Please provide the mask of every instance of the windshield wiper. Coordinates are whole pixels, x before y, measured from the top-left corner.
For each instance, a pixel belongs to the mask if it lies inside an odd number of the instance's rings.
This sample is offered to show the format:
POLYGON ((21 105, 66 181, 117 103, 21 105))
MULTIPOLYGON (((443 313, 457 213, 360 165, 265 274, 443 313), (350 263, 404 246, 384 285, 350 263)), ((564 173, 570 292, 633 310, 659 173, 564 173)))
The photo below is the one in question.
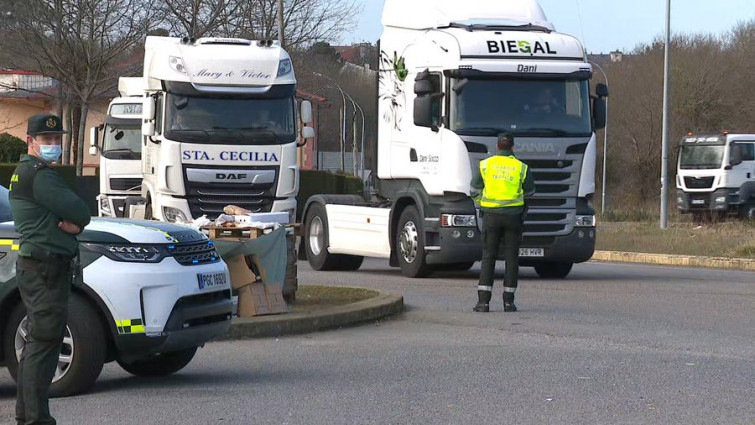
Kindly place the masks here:
POLYGON ((501 128, 493 127, 470 127, 466 128, 456 129, 455 132, 460 133, 467 135, 492 136, 496 136, 503 133, 512 131, 501 128))

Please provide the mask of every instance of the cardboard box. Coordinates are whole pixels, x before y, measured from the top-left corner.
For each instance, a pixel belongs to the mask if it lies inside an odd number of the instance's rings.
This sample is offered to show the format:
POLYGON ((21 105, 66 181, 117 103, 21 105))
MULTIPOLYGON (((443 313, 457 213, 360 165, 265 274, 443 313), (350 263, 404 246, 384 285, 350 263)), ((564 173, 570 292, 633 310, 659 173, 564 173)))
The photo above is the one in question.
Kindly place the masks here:
POLYGON ((252 213, 245 215, 234 215, 234 222, 238 224, 248 224, 254 222, 271 223, 288 224, 290 221, 290 217, 288 212, 270 212, 268 213, 252 213))
POLYGON ((233 289, 238 289, 243 286, 262 280, 262 276, 258 276, 253 273, 248 264, 245 256, 237 256, 225 261, 228 266, 231 278, 231 285, 233 289))
POLYGON ((263 315, 287 313, 289 308, 283 298, 281 285, 269 285, 261 283, 254 283, 244 286, 238 289, 238 317, 251 317, 263 315))

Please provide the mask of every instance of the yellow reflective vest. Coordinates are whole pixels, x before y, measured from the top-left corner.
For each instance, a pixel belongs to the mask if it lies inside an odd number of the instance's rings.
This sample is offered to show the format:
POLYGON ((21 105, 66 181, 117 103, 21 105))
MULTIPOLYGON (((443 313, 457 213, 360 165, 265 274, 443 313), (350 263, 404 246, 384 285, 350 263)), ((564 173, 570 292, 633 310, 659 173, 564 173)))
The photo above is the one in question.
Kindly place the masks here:
POLYGON ((523 183, 527 172, 527 165, 517 159, 513 156, 507 156, 495 155, 480 162, 480 171, 484 182, 484 186, 480 202, 480 206, 484 208, 494 208, 515 207, 524 205, 523 183))

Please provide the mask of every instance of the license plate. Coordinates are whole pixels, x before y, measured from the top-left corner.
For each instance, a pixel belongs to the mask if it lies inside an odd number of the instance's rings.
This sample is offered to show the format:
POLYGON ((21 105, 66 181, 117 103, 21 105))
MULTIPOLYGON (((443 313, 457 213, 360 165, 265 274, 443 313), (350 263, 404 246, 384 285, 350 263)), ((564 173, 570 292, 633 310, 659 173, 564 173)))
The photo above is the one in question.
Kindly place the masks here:
POLYGON ((697 200, 692 200, 691 203, 696 205, 700 205, 705 204, 705 200, 699 199, 697 200))
POLYGON ((519 256, 522 257, 544 257, 544 249, 542 248, 520 248, 519 252, 519 256))
POLYGON ((197 275, 198 281, 198 285, 200 290, 208 290, 228 285, 227 284, 226 275, 223 271, 218 273, 211 273, 199 274, 197 275))

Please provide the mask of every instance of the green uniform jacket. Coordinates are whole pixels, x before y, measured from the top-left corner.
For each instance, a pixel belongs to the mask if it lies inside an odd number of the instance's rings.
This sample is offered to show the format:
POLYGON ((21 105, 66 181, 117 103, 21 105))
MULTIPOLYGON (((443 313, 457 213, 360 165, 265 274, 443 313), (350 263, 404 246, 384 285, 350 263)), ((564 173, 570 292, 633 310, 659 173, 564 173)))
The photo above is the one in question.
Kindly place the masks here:
POLYGON ((85 202, 79 198, 58 174, 40 159, 29 155, 22 155, 19 163, 11 179, 9 199, 16 229, 21 236, 19 254, 23 256, 30 256, 33 250, 73 257, 78 250, 78 242, 75 236, 66 233, 59 229, 58 223, 62 221, 72 222, 83 229, 90 221, 90 211, 85 202))
MULTIPOLYGON (((481 208, 483 211, 488 212, 502 214, 509 214, 513 215, 518 214, 522 214, 527 206, 516 206, 514 207, 490 208, 481 208)), ((535 184, 530 170, 528 166, 522 188, 525 196, 531 196, 535 191, 535 184)), ((474 176, 471 182, 471 186, 476 189, 481 190, 483 189, 485 185, 484 180, 478 168, 475 172, 474 176)), ((509 151, 498 151, 495 155, 502 156, 513 156, 513 152, 509 151)))

